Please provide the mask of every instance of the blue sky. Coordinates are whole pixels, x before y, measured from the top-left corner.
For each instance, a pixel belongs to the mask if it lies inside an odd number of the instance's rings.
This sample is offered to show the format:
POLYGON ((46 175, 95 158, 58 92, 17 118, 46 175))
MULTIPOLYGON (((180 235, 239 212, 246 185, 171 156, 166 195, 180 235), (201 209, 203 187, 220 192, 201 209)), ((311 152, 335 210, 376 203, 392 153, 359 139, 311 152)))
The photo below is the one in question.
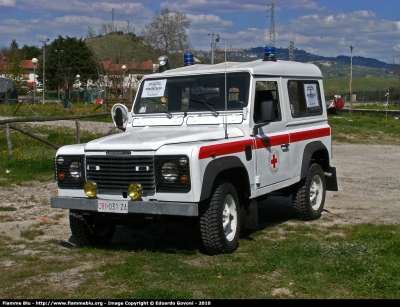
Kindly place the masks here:
POLYGON ((188 33, 190 42, 195 49, 210 50, 211 34, 219 34, 221 38, 216 48, 235 47, 248 48, 268 45, 270 40, 271 10, 270 4, 274 3, 275 47, 288 48, 293 40, 295 48, 306 50, 310 53, 326 56, 350 55, 350 45, 354 45, 353 56, 360 56, 377 59, 388 63, 399 62, 400 44, 400 0, 382 0, 378 1, 364 0, 285 0, 259 1, 227 0, 151 1, 134 1, 52 0, 0 0, 0 46, 9 46, 12 40, 16 40, 20 47, 24 45, 42 47, 40 40, 49 38, 50 42, 59 35, 86 39, 88 27, 100 32, 101 24, 112 22, 112 12, 114 8, 114 21, 115 25, 124 24, 128 21, 133 25, 135 34, 139 35, 142 28, 151 21, 153 14, 165 6, 172 6, 192 20, 188 33))

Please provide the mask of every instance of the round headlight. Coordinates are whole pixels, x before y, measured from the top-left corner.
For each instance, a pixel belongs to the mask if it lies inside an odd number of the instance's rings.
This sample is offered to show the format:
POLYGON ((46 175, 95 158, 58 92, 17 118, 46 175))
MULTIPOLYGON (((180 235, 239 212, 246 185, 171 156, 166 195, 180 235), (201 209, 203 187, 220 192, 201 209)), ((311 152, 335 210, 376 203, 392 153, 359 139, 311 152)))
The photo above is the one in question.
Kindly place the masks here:
POLYGON ((128 193, 129 197, 133 200, 139 199, 142 195, 143 190, 141 185, 140 184, 132 183, 134 184, 130 184, 128 188, 128 193))
POLYGON ((164 179, 165 180, 171 182, 175 181, 178 177, 179 173, 179 170, 176 164, 171 162, 168 162, 163 164, 161 170, 161 174, 164 179))
POLYGON ((97 184, 95 182, 91 182, 89 181, 85 183, 84 187, 84 191, 86 195, 90 198, 93 198, 97 196, 97 184))
POLYGON ((80 179, 82 175, 81 170, 81 163, 76 161, 75 161, 71 163, 69 167, 69 171, 71 176, 72 177, 76 179, 80 179))

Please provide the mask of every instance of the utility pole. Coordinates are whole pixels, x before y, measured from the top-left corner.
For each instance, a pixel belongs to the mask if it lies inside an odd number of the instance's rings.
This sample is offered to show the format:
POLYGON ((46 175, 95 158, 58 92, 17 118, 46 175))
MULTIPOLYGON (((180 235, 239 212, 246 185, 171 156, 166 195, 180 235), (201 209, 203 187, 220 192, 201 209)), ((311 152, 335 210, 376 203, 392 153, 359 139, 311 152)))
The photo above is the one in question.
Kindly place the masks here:
POLYGON ((353 43, 350 47, 351 53, 351 60, 350 77, 350 86, 349 84, 350 90, 350 110, 352 114, 353 112, 353 103, 352 86, 352 70, 353 72, 352 65, 352 55, 354 46, 353 43))
POLYGON ((49 40, 48 38, 46 39, 38 39, 40 40, 38 41, 43 43, 43 98, 42 102, 44 105, 45 93, 46 88, 45 85, 45 62, 46 42, 50 41, 49 40))
POLYGON ((115 31, 114 26, 114 11, 115 11, 113 7, 112 9, 112 31, 114 32, 115 31))
POLYGON ((212 33, 207 35, 210 35, 212 39, 211 40, 211 65, 214 65, 214 53, 215 45, 215 41, 219 42, 219 34, 217 34, 217 38, 218 39, 214 40, 214 35, 216 34, 212 33))

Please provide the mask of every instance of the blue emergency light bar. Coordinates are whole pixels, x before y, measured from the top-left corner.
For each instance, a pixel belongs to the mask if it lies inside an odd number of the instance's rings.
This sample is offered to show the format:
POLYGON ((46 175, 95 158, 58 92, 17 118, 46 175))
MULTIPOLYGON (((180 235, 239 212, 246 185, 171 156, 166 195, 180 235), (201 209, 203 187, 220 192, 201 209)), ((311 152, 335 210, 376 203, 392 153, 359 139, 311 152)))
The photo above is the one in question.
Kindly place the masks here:
POLYGON ((185 53, 184 56, 184 66, 194 65, 194 57, 192 53, 185 53))
POLYGON ((275 54, 275 48, 274 46, 270 46, 266 45, 264 51, 264 61, 275 61, 277 60, 275 54))

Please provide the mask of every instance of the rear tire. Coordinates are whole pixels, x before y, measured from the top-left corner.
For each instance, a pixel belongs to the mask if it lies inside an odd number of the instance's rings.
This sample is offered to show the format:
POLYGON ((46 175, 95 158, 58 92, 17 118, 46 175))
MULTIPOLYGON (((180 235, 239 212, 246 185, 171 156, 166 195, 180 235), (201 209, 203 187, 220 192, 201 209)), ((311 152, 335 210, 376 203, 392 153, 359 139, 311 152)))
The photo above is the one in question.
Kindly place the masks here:
POLYGON ((207 253, 211 255, 230 253, 234 252, 238 248, 239 242, 241 224, 240 215, 240 208, 239 199, 235 188, 230 182, 221 182, 215 186, 214 192, 208 205, 205 211, 200 218, 200 229, 202 241, 207 253))
POLYGON ((110 242, 115 232, 116 227, 115 223, 109 220, 104 219, 96 218, 96 216, 84 216, 81 212, 77 211, 70 210, 69 221, 70 219, 70 226, 72 234, 78 243, 82 247, 93 247, 104 246, 110 242))
POLYGON ((325 200, 326 192, 326 184, 324 172, 319 164, 312 164, 308 171, 307 177, 303 180, 295 187, 295 191, 293 194, 293 206, 297 216, 301 220, 309 221, 314 220, 320 218, 323 210, 325 200))

